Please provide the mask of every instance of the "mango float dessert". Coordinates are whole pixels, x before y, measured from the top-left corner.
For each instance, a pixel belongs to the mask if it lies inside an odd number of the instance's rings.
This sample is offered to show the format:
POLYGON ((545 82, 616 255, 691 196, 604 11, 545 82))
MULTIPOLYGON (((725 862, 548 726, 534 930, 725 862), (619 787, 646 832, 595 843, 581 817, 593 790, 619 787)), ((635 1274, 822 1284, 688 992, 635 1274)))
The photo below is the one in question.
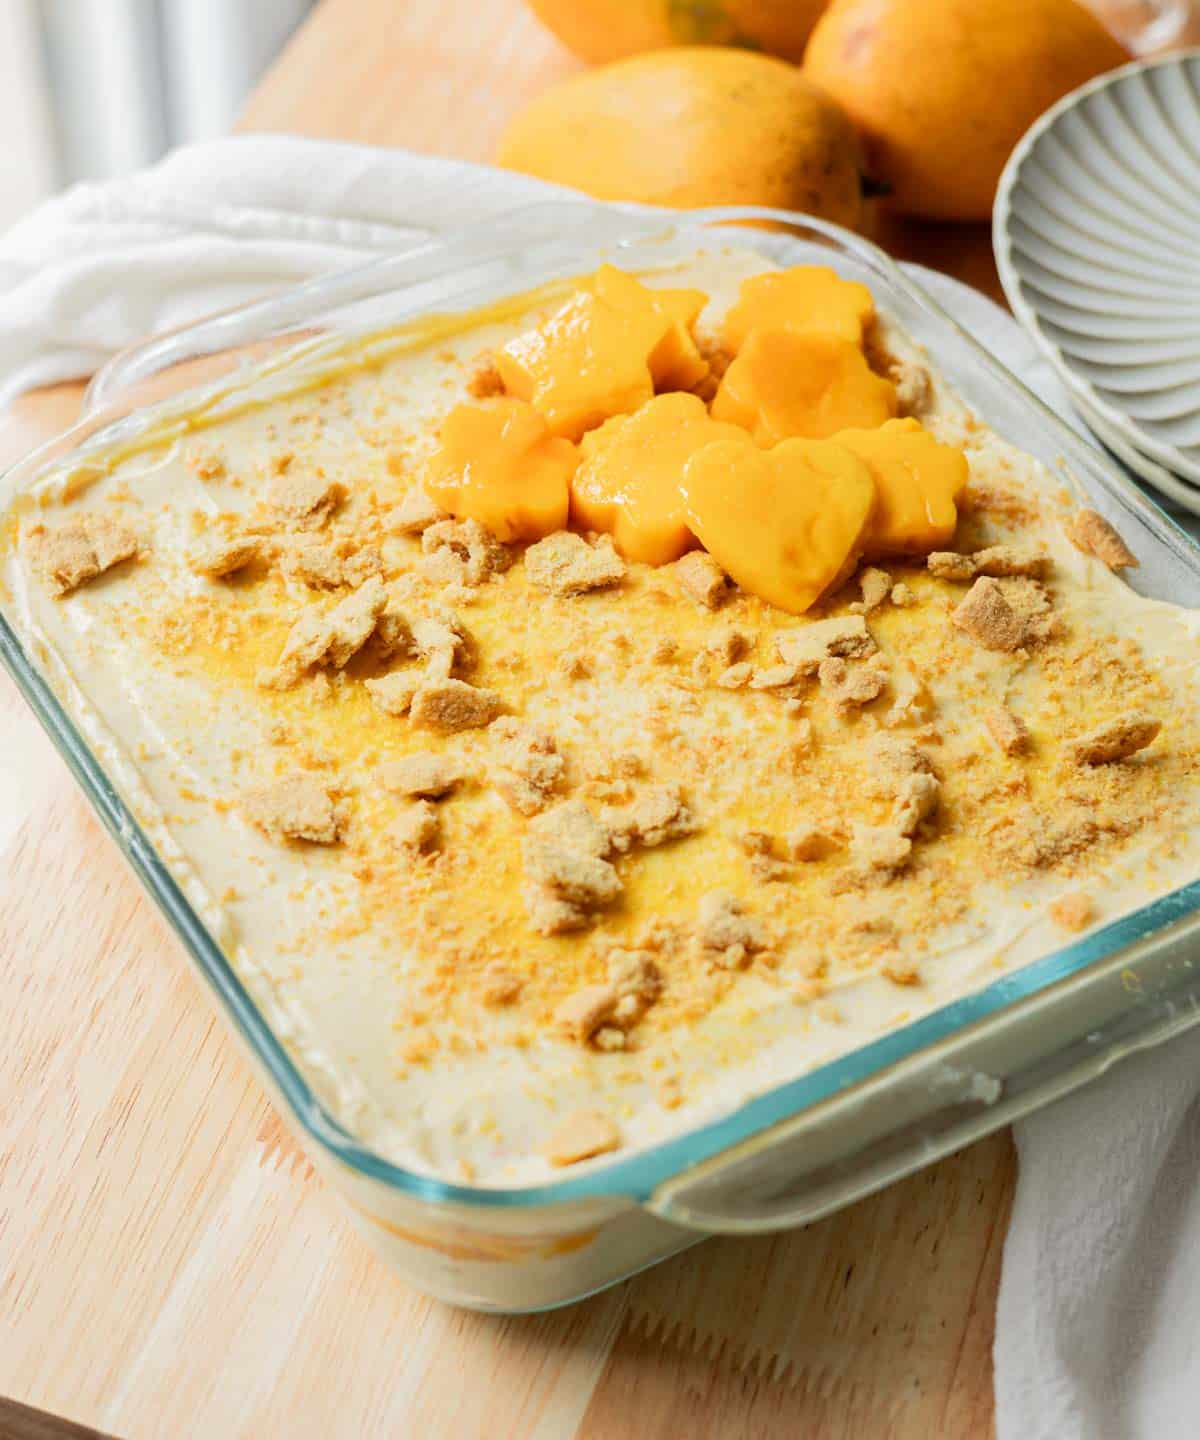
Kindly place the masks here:
POLYGON ((1197 617, 1138 595, 1120 578, 1139 558, 1066 484, 975 418, 867 291, 821 266, 772 272, 751 252, 717 247, 644 274, 607 267, 479 311, 416 322, 367 355, 358 342, 290 390, 249 383, 236 408, 209 407, 138 433, 10 498, 0 566, 4 608, 322 1102, 366 1145, 415 1171, 486 1186, 520 1185, 672 1137, 1036 959, 1199 875, 1197 617))

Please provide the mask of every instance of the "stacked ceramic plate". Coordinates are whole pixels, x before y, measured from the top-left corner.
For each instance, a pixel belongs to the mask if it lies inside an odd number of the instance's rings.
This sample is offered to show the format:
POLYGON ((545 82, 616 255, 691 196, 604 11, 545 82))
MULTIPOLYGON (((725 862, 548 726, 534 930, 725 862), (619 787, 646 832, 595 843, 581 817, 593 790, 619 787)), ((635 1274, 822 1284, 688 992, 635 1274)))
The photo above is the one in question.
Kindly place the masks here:
POLYGON ((1001 180, 994 217, 994 244, 1002 285, 1016 317, 1034 336, 1069 388, 1081 414, 1100 440, 1140 477, 1195 514, 1200 514, 1200 51, 1119 69, 1073 93, 1044 115, 1017 146, 1001 180))

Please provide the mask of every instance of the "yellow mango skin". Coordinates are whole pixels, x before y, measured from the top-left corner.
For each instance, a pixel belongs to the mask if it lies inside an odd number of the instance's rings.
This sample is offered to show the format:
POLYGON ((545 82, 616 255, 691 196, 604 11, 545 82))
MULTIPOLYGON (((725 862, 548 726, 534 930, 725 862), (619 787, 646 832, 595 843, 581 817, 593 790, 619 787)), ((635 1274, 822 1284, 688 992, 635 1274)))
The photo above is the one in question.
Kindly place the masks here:
POLYGON ((843 279, 828 266, 798 266, 778 271, 769 271, 747 278, 741 285, 737 302, 728 310, 723 329, 726 344, 736 355, 752 328, 786 329, 800 333, 819 333, 837 336, 853 344, 861 344, 865 327, 875 314, 873 298, 867 286, 843 279))
POLYGON ((457 518, 477 520, 503 542, 535 541, 566 527, 569 509, 569 482, 578 462, 578 451, 571 442, 551 435, 544 417, 529 403, 512 397, 497 397, 473 403, 463 403, 450 410, 442 423, 438 447, 426 464, 422 485, 433 500, 457 518))
POLYGON ((758 329, 750 331, 739 353, 727 369, 711 407, 712 417, 747 428, 760 445, 771 446, 790 438, 824 439, 846 428, 873 428, 897 415, 896 391, 891 382, 871 371, 859 346, 837 336, 798 333, 782 329, 758 329))
POLYGON ((706 0, 702 3, 680 4, 678 0, 529 0, 530 8, 573 54, 593 64, 608 62, 645 51, 676 45, 720 45, 741 46, 800 63, 809 34, 827 0, 706 0))
POLYGON ((1130 57, 1090 11, 1073 0, 833 0, 813 31, 804 59, 804 74, 842 104, 866 141, 868 174, 890 189, 890 206, 906 214, 953 220, 988 220, 1001 171, 1015 144, 1037 117, 1065 94, 1096 75, 1127 62, 1130 57))
POLYGON ((831 441, 787 440, 768 451, 759 447, 744 432, 716 441, 695 453, 686 464, 681 485, 689 526, 716 560, 741 587, 786 611, 803 614, 833 585, 845 576, 857 557, 875 504, 875 486, 867 465, 845 447, 831 441))
POLYGON ((864 552, 868 558, 922 554, 948 546, 957 526, 956 499, 968 481, 969 469, 965 455, 955 448, 938 441, 913 418, 891 420, 876 429, 843 430, 834 438, 866 463, 876 484, 877 505, 864 542, 864 552))
POLYGON ((649 305, 639 308, 616 307, 592 292, 580 290, 540 326, 515 337, 494 353, 494 360, 507 392, 534 405, 543 415, 553 434, 574 440, 612 416, 633 411, 653 397, 654 387, 649 361, 663 343, 675 322, 662 310, 649 305))
POLYGON ((696 451, 720 438, 738 438, 742 432, 711 419, 703 403, 692 394, 672 393, 656 397, 631 415, 616 417, 584 436, 580 446, 580 464, 571 481, 571 521, 579 528, 611 533, 617 550, 630 560, 659 566, 674 561, 695 544, 685 511, 680 485, 686 463, 696 451))
POLYGON ((591 288, 598 297, 619 310, 627 310, 635 314, 648 307, 670 319, 670 329, 648 360, 656 390, 691 390, 708 376, 709 366, 700 353, 691 332, 709 297, 701 290, 686 288, 652 288, 643 285, 632 275, 606 264, 600 267, 592 278, 591 288))
POLYGON ((575 188, 600 199, 684 208, 720 204, 749 204, 795 209, 856 229, 862 220, 861 142, 841 109, 795 66, 768 56, 714 46, 664 48, 572 76, 546 89, 512 119, 501 138, 496 159, 504 167, 575 188))

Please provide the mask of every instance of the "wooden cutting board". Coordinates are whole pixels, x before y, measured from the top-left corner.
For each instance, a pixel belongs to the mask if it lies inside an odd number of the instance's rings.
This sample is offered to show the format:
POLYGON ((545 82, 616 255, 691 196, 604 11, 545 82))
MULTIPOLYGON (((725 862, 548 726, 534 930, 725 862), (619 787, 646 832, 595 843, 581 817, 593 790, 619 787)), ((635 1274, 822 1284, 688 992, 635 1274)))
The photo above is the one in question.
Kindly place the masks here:
MULTIPOLYGON (((548 1316, 505 1320, 461 1313, 412 1293, 377 1262, 288 1141, 237 1050, 212 1017, 174 939, 144 898, 6 677, 0 677, 0 989, 6 1040, 0 1055, 0 1393, 121 1436, 404 1436, 575 1437, 885 1436, 975 1440, 991 1433, 991 1331, 1001 1246, 1016 1161, 1003 1135, 806 1231, 759 1240, 711 1242, 585 1304, 548 1316)), ((574 65, 514 0, 481 6, 422 0, 325 0, 260 87, 246 114, 246 128, 294 131, 487 159, 502 121, 521 100, 574 65)), ((995 291, 986 234, 980 228, 896 227, 892 246, 995 291)), ((70 420, 80 388, 65 385, 29 398, 0 425, 0 464, 70 420)))

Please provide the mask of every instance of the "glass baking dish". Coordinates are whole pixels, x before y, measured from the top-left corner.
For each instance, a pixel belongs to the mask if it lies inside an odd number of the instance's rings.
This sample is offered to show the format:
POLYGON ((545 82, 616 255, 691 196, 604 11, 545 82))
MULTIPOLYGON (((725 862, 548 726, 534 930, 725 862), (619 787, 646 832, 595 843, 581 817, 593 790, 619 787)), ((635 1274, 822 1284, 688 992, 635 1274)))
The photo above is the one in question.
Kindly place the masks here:
MULTIPOLYGON (((510 1312, 549 1307, 581 1298, 713 1232, 754 1233, 808 1222, 900 1178, 1082 1084, 1134 1050, 1159 1042, 1200 1020, 1200 881, 1187 886, 1025 967, 674 1139, 542 1185, 504 1189, 455 1184, 403 1169, 356 1141, 321 1104, 88 745, 0 603, 0 655, 142 883, 169 920, 221 1013, 238 1033, 290 1128, 378 1250, 415 1286, 460 1305, 510 1312)), ((934 363, 983 420, 1074 483, 1153 565, 1160 596, 1200 607, 1200 549, 1112 463, 1081 440, 955 324, 927 293, 868 241, 818 221, 779 211, 728 209, 674 215, 562 202, 517 211, 480 234, 463 234, 315 281, 158 338, 118 358, 92 380, 81 422, 7 473, 0 485, 3 503, 51 469, 87 467, 90 457, 114 443, 135 444, 152 423, 163 434, 182 434, 195 414, 220 415, 253 379, 285 393, 339 360, 350 336, 364 360, 387 352, 391 329, 422 314, 462 310, 595 268, 606 259, 630 267, 661 263, 719 237, 779 262, 819 261, 869 284, 881 310, 927 348, 934 363)))

